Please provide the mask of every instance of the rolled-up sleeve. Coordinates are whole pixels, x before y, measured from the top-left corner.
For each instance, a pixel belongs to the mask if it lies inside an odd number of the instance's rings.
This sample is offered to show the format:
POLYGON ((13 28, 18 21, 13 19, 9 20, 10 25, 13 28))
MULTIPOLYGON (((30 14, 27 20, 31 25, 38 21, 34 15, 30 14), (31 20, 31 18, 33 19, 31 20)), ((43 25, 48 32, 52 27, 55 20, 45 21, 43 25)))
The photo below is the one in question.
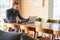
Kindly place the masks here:
POLYGON ((16 20, 10 19, 10 13, 11 13, 8 9, 6 12, 6 18, 7 22, 12 22, 16 23, 16 20))

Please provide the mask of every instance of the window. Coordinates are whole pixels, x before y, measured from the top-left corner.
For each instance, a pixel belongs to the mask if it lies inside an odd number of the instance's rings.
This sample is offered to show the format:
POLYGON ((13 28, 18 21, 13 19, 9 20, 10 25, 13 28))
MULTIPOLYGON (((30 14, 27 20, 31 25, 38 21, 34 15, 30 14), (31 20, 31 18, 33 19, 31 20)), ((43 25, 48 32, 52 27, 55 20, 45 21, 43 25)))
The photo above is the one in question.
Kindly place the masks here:
MULTIPOLYGON (((54 0, 53 3, 53 19, 60 20, 60 0, 54 0)), ((57 27, 58 23, 56 26, 56 23, 53 27, 54 30, 60 30, 59 28, 60 28, 58 25, 57 27)))
POLYGON ((6 19, 6 10, 12 6, 11 3, 12 5, 12 0, 0 0, 0 28, 2 24, 2 21, 5 17, 6 19))
POLYGON ((53 5, 53 19, 55 19, 60 20, 60 0, 54 0, 53 5))

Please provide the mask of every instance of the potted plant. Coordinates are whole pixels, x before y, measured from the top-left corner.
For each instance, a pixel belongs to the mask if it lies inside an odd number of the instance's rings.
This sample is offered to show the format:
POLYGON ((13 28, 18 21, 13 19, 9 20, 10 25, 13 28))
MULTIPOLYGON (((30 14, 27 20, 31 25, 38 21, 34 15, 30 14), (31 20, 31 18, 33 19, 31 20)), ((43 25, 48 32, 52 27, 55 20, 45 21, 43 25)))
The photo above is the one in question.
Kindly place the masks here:
POLYGON ((49 28, 51 28, 52 20, 50 19, 48 19, 46 24, 47 28, 51 29, 49 28))
POLYGON ((52 21, 53 20, 49 19, 48 18, 47 23, 52 23, 52 21))
POLYGON ((42 24, 42 18, 38 17, 40 18, 37 18, 35 23, 37 27, 40 27, 42 24))
POLYGON ((42 20, 42 18, 38 18, 35 20, 41 22, 42 20))

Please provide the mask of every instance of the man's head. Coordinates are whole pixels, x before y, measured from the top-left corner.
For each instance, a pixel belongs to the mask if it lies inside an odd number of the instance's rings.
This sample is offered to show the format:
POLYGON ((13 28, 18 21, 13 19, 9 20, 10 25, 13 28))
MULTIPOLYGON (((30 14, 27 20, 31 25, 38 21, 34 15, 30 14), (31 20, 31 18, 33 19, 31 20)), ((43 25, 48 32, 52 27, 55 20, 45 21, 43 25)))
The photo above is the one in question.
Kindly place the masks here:
POLYGON ((14 10, 18 10, 19 6, 20 5, 16 2, 14 2, 13 5, 12 5, 14 10))

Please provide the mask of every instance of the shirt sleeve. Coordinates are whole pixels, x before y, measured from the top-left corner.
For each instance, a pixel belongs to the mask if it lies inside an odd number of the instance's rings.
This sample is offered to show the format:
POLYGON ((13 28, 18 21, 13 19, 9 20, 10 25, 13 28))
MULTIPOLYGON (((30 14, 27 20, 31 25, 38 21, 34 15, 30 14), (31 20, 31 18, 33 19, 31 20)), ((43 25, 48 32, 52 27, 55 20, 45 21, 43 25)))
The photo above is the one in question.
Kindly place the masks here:
POLYGON ((28 20, 24 18, 20 15, 19 11, 18 10, 18 15, 19 19, 24 20, 28 20))
POLYGON ((10 13, 11 13, 8 9, 6 12, 6 16, 7 22, 15 22, 16 24, 16 20, 14 20, 10 19, 10 13))

